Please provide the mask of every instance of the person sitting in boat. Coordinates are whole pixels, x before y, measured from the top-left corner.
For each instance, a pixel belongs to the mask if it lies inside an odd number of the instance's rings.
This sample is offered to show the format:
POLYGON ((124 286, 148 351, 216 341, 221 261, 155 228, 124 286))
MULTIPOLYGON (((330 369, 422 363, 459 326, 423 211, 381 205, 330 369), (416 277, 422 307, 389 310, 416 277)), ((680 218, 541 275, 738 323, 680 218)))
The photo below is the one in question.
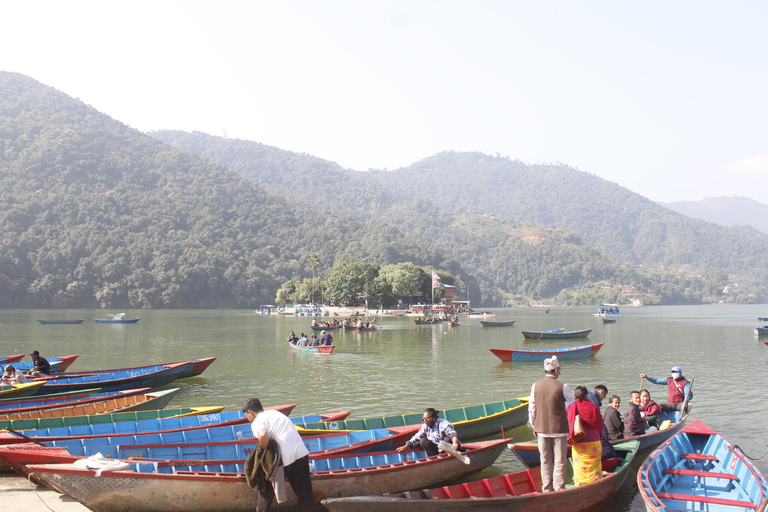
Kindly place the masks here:
POLYGON ((644 424, 639 407, 640 403, 640 391, 632 391, 630 395, 630 403, 624 417, 624 437, 626 438, 643 435, 645 432, 644 424))
POLYGON ((320 343, 316 334, 313 333, 311 337, 308 342, 308 346, 318 346, 321 344, 320 343))
POLYGON ((308 344, 308 339, 306 335, 302 332, 300 337, 297 342, 297 345, 300 346, 307 346, 308 344))
POLYGON ((593 403, 599 408, 603 407, 602 406, 602 401, 607 395, 608 390, 606 386, 601 384, 602 385, 598 385, 593 389, 588 389, 588 399, 593 403))
POLYGON ((15 384, 22 383, 26 382, 26 378, 23 372, 19 370, 12 366, 12 364, 6 364, 1 380, 3 384, 15 384))
POLYGON ((321 336, 319 341, 319 345, 324 346, 328 346, 332 345, 333 341, 332 335, 324 330, 321 332, 321 336))
POLYGON ((27 371, 26 374, 27 377, 33 377, 46 376, 50 374, 50 363, 44 358, 39 356, 39 351, 34 350, 29 354, 32 359, 34 363, 33 368, 27 371))
POLYGON ((641 415, 646 424, 646 429, 653 427, 658 428, 658 420, 661 410, 658 404, 652 400, 648 390, 645 389, 641 391, 640 406, 641 415))
POLYGON ((423 414, 423 423, 417 433, 404 445, 396 449, 397 453, 405 450, 418 447, 422 450, 426 451, 430 456, 437 455, 441 450, 438 445, 442 441, 450 442, 454 451, 461 451, 461 443, 454 427, 449 421, 438 417, 439 411, 433 408, 427 408, 423 414))
POLYGON ((613 446, 610 442, 610 438, 606 424, 604 424, 601 442, 602 451, 601 452, 601 462, 602 470, 608 472, 613 472, 618 464, 618 456, 613 446))
POLYGON ((295 344, 297 342, 298 338, 293 330, 289 335, 288 340, 288 341, 295 344))
POLYGON ((671 370, 671 377, 663 378, 654 378, 644 373, 640 374, 641 379, 646 379, 653 384, 662 385, 666 385, 668 389, 668 401, 663 401, 659 403, 660 409, 665 412, 680 411, 685 403, 687 408, 686 396, 688 401, 692 400, 693 396, 690 390, 691 384, 682 374, 682 369, 678 366, 674 366, 671 370))
POLYGON ((609 405, 605 412, 603 417, 605 425, 608 431, 609 438, 611 441, 623 439, 624 426, 622 418, 619 412, 620 402, 620 398, 616 395, 612 395, 609 400, 609 405))
POLYGON ((311 326, 317 326, 317 320, 313 318, 311 322, 311 326))

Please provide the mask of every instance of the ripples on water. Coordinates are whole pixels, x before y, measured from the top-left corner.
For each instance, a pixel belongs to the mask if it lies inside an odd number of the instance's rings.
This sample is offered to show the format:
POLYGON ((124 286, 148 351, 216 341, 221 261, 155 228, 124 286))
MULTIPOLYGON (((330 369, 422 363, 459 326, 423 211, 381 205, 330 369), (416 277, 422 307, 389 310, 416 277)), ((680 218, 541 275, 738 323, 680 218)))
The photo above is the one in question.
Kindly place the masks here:
MULTIPOLYGON (((139 316, 143 319, 136 325, 97 325, 89 318, 104 318, 106 311, 60 310, 4 310, 0 315, 0 354, 7 355, 38 349, 45 356, 81 354, 72 370, 126 367, 213 356, 219 358, 202 376, 173 384, 182 388, 169 407, 220 405, 236 411, 247 397, 257 396, 270 405, 296 403, 295 416, 349 409, 352 419, 423 411, 424 407, 451 408, 529 395, 531 384, 543 376, 542 363, 501 364, 488 348, 553 348, 605 342, 596 358, 563 362, 562 380, 571 386, 604 384, 626 404, 630 391, 639 388, 641 371, 656 377, 668 377, 670 367, 680 364, 687 378, 695 377, 692 417, 701 419, 751 456, 763 455, 768 441, 767 416, 762 395, 766 382, 768 347, 751 333, 759 317, 768 316, 768 306, 625 307, 617 324, 601 324, 589 308, 550 308, 549 315, 540 309, 497 309, 498 319, 517 319, 513 327, 483 328, 477 319, 462 319, 462 326, 416 326, 411 318, 380 317, 380 331, 373 333, 334 331, 336 349, 330 357, 291 352, 284 341, 290 331, 311 333, 308 317, 256 315, 245 311, 125 311, 129 317, 139 316), (588 339, 525 342, 519 331, 559 328, 570 330, 594 328, 588 339), (39 325, 35 318, 65 319, 88 318, 82 325, 39 325)), ((607 510, 643 510, 632 478, 607 510)), ((522 469, 511 453, 505 453, 482 476, 522 469)), ((520 441, 532 438, 528 426, 505 433, 520 441)), ((646 384, 656 401, 665 400, 665 387, 646 384)), ((768 474, 768 457, 757 464, 768 474)))

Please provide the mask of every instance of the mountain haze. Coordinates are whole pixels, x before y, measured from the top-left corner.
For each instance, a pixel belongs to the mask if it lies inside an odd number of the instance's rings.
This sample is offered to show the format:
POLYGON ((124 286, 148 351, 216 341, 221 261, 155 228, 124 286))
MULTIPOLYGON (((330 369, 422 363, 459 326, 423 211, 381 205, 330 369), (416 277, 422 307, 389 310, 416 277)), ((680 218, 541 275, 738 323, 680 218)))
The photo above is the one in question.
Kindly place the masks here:
POLYGON ((679 201, 668 203, 658 203, 669 209, 689 217, 700 219, 723 226, 750 226, 768 235, 768 205, 759 202, 749 198, 736 196, 734 197, 712 197, 697 201, 679 201))

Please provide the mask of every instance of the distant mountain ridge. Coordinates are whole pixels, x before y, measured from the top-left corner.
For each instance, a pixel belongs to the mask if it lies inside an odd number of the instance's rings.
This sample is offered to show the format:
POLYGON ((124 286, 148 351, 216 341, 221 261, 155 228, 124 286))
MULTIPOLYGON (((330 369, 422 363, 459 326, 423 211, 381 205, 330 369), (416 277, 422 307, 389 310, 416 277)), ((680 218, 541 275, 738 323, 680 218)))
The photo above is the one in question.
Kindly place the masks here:
POLYGON ((686 216, 703 220, 723 226, 750 226, 768 235, 768 205, 746 197, 733 196, 731 197, 711 197, 696 201, 678 201, 667 203, 658 203, 663 206, 686 216))

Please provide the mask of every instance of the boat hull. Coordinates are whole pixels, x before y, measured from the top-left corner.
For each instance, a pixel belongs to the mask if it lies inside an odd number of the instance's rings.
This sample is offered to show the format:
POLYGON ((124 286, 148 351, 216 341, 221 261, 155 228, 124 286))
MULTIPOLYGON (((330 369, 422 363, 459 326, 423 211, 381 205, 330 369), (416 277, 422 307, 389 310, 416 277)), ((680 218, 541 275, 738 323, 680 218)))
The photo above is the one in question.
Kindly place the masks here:
POLYGON ((485 327, 496 327, 513 326, 515 322, 515 320, 502 321, 491 321, 481 320, 480 323, 485 327))
POLYGON ((585 329, 587 330, 571 331, 521 331, 525 339, 556 339, 579 338, 587 337, 592 331, 592 329, 585 329))
POLYGON ((32 382, 27 383, 13 384, 0 386, 0 399, 6 399, 10 398, 13 399, 30 397, 38 393, 44 383, 32 382))
POLYGON ((320 354, 331 354, 335 347, 334 345, 324 346, 299 346, 289 342, 289 345, 291 349, 297 352, 311 353, 320 354))
POLYGON ((187 362, 167 365, 159 365, 165 368, 152 367, 134 372, 130 371, 116 372, 112 374, 103 374, 85 375, 81 377, 74 377, 56 376, 46 380, 46 383, 37 394, 41 395, 99 387, 105 392, 112 391, 118 391, 135 388, 160 386, 171 383, 178 378, 181 373, 187 369, 193 363, 187 362))
POLYGON ((603 343, 559 349, 545 350, 534 350, 530 351, 522 350, 500 349, 488 349, 495 355, 504 362, 540 362, 555 355, 561 360, 584 358, 594 357, 603 345, 603 343))
MULTIPOLYGON (((29 465, 30 477, 53 489, 68 495, 95 512, 203 512, 251 512, 257 508, 257 492, 249 487, 243 475, 238 473, 142 473, 131 471, 104 472, 97 479, 93 472, 81 470, 71 464, 51 465, 29 465)), ((316 501, 334 497, 380 494, 435 486, 462 478, 490 466, 503 450, 507 440, 502 440, 477 443, 477 448, 469 452, 471 463, 467 465, 452 456, 445 454, 424 459, 372 466, 354 470, 317 471, 312 473, 312 485, 316 501)), ((279 509, 297 504, 292 488, 286 485, 287 503, 275 506, 279 509)))

